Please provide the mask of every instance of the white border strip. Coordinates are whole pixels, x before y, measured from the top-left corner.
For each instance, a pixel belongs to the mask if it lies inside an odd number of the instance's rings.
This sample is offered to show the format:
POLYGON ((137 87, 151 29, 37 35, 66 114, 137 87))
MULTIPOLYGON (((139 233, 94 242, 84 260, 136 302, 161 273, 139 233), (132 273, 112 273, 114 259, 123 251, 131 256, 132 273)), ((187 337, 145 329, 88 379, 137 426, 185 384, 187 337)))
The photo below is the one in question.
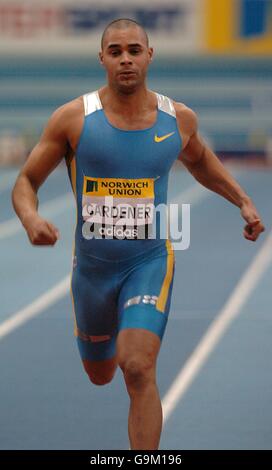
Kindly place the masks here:
POLYGON ((239 314, 242 308, 260 279, 272 261, 272 231, 271 231, 259 251, 254 258, 230 297, 208 329, 200 342, 178 374, 162 401, 164 422, 168 420, 178 403, 184 395, 218 343, 225 333, 227 329, 233 321, 239 314))
POLYGON ((0 326, 0 340, 27 322, 40 314, 56 302, 66 295, 70 287, 70 275, 68 275, 53 288, 49 290, 44 294, 24 308, 20 310, 2 323, 0 326))

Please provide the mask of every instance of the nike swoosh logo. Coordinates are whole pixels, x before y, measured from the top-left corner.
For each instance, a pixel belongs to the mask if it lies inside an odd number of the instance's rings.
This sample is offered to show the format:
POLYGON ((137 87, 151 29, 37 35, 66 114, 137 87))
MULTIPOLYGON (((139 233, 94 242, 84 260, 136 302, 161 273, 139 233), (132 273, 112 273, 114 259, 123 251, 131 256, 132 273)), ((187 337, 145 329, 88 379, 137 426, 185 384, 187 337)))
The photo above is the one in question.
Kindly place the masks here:
POLYGON ((165 140, 170 137, 174 134, 175 134, 175 132, 171 132, 173 133, 170 133, 160 137, 156 134, 154 138, 155 142, 159 143, 165 140))

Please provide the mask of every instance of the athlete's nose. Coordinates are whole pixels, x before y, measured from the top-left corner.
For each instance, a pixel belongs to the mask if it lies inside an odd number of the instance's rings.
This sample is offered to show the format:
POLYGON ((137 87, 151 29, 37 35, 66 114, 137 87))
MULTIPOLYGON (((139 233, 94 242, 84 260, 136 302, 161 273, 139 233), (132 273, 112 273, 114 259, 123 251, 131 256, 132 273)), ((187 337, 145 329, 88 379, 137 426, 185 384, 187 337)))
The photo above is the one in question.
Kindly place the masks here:
POLYGON ((121 56, 120 60, 120 64, 123 65, 128 64, 132 64, 131 58, 129 54, 127 53, 129 52, 124 51, 121 56))

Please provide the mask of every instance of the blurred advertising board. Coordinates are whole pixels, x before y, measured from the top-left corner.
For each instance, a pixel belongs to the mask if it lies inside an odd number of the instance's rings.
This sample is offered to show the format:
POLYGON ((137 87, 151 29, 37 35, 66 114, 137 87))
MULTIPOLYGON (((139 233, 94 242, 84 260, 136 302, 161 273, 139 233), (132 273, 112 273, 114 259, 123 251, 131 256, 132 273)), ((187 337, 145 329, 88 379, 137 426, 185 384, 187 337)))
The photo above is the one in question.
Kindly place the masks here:
POLYGON ((205 0, 205 18, 204 22, 206 51, 211 53, 250 54, 272 54, 272 0, 205 0))
POLYGON ((167 56, 198 55, 202 53, 209 54, 272 54, 272 0, 148 0, 98 0, 0 0, 0 55, 43 55, 66 56, 79 54, 88 56, 96 54, 100 47, 100 38, 105 26, 115 18, 128 17, 136 20, 144 26, 149 34, 151 44, 157 50, 159 55, 167 56))
POLYGON ((6 55, 16 54, 20 53, 29 55, 33 54, 66 55, 78 54, 85 55, 96 54, 100 47, 100 40, 103 30, 108 23, 114 19, 124 17, 135 19, 145 27, 150 36, 151 45, 158 49, 159 54, 174 55, 198 53, 202 45, 201 20, 201 2, 197 0, 147 0, 129 0, 125 2, 120 0, 80 0, 76 1, 68 0, 0 0, 0 53, 6 55))

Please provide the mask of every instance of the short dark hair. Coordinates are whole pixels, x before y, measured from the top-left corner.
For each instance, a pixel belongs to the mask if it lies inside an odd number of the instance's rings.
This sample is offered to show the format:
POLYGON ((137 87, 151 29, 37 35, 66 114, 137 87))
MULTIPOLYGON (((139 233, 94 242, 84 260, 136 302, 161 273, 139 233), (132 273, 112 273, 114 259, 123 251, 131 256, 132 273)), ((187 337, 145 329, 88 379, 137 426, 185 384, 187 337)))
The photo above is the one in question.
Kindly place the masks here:
POLYGON ((135 20, 128 18, 120 18, 115 20, 114 20, 107 25, 102 35, 101 42, 101 49, 103 49, 103 44, 105 36, 108 30, 112 28, 121 29, 123 29, 128 28, 132 26, 136 26, 140 28, 144 33, 146 40, 147 46, 149 46, 149 39, 147 33, 141 24, 139 23, 135 20))

